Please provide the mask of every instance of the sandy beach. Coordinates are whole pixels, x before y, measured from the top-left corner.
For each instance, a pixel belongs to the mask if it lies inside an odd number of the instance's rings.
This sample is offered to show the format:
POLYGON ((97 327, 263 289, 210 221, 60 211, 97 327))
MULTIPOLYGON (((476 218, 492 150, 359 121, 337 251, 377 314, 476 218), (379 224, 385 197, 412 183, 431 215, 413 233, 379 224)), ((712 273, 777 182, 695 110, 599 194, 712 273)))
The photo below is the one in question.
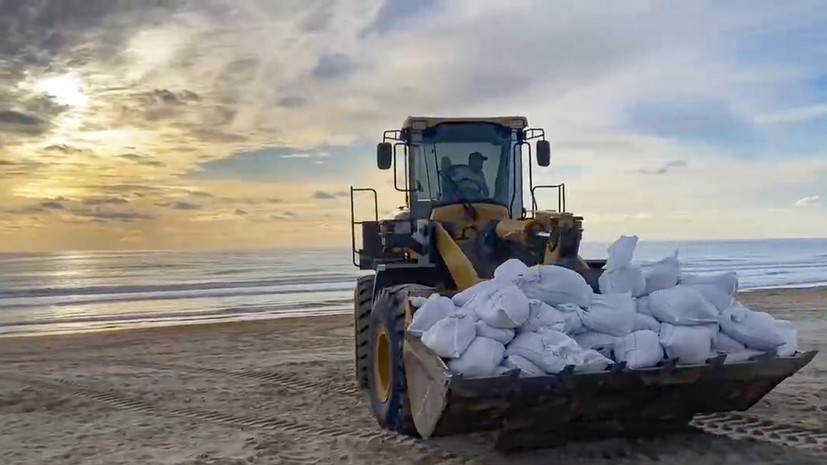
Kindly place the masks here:
MULTIPOLYGON (((783 383, 744 415, 764 429, 764 440, 726 437, 699 430, 654 440, 631 442, 616 440, 503 456, 490 450, 485 435, 436 439, 425 443, 381 432, 354 386, 351 316, 331 316, 141 329, 68 335, 0 339, 0 464, 297 464, 328 463, 363 464, 511 463, 620 464, 655 463, 682 464, 780 464, 825 463, 827 458, 783 443, 784 434, 805 432, 821 441, 827 440, 827 362, 823 353, 796 375, 783 383)), ((743 303, 797 323, 801 349, 827 349, 827 289, 761 291, 738 296, 743 303)))

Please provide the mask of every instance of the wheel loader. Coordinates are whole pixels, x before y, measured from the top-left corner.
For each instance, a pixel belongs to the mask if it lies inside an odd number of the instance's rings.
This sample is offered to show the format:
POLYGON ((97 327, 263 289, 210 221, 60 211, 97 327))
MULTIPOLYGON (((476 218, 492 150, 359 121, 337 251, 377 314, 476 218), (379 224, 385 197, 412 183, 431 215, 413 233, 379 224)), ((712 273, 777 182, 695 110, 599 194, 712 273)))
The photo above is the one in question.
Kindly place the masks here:
POLYGON ((724 363, 724 357, 715 357, 700 365, 683 365, 667 359, 654 368, 632 370, 619 362, 598 373, 575 373, 572 366, 557 375, 528 377, 515 370, 503 375, 472 378, 451 372, 444 361, 406 330, 416 310, 410 298, 430 296, 434 292, 449 296, 493 277, 494 268, 513 257, 530 266, 540 264, 567 267, 582 275, 595 291, 606 260, 590 260, 579 257, 584 218, 566 211, 564 185, 534 185, 534 171, 550 166, 551 150, 543 129, 529 127, 527 118, 520 116, 472 118, 408 117, 400 129, 386 130, 375 154, 379 170, 393 170, 394 189, 405 194, 405 205, 393 218, 379 219, 376 189, 350 187, 353 264, 366 273, 357 279, 354 298, 355 375, 380 427, 421 438, 479 432, 495 432, 494 447, 502 451, 548 447, 568 441, 623 435, 663 434, 686 426, 696 414, 747 410, 778 384, 810 362, 817 352, 798 352, 789 358, 767 354, 742 363, 724 363), (544 188, 556 190, 556 209, 538 210, 537 193, 544 188), (357 219, 356 197, 373 201, 372 218, 357 219))

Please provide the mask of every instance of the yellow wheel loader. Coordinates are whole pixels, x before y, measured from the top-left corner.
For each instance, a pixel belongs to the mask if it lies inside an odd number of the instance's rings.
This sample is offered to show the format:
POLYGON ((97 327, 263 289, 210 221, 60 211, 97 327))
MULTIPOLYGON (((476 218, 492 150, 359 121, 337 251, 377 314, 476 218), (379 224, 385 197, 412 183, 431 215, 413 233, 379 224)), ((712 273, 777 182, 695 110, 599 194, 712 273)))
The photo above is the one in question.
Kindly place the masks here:
POLYGON ((358 386, 363 390, 381 427, 421 438, 497 430, 495 447, 501 450, 547 447, 567 441, 619 435, 659 434, 687 425, 696 414, 748 409, 772 389, 811 361, 817 352, 797 353, 789 358, 769 354, 741 363, 724 364, 724 357, 715 357, 700 365, 678 365, 675 360, 666 360, 654 368, 633 370, 618 362, 602 372, 575 373, 572 366, 557 375, 525 377, 517 370, 498 376, 471 378, 452 372, 441 358, 406 331, 415 311, 410 299, 415 296, 426 297, 435 292, 449 296, 493 277, 495 267, 514 257, 529 265, 556 265, 575 270, 599 293, 597 282, 606 261, 583 259, 579 255, 583 218, 565 211, 565 185, 534 185, 534 161, 540 167, 550 166, 551 150, 543 129, 530 128, 525 116, 481 118, 408 117, 401 129, 384 131, 383 141, 376 146, 378 169, 393 170, 394 188, 405 193, 406 205, 394 218, 379 219, 376 189, 350 187, 353 265, 370 272, 357 279, 354 300, 355 370, 358 386), (556 189, 557 205, 555 210, 538 211, 536 194, 539 189, 556 189), (366 194, 373 198, 373 216, 367 220, 355 218, 355 197, 366 194))

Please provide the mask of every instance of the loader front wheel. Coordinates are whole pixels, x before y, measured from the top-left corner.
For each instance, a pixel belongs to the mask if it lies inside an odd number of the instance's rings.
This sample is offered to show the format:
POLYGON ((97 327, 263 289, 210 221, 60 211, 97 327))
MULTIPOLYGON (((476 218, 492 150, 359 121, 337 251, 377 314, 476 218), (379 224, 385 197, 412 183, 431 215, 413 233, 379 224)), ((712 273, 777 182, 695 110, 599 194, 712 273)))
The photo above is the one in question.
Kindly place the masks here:
POLYGON ((403 285, 381 290, 377 297, 370 315, 370 325, 369 364, 371 368, 367 370, 369 385, 372 411, 382 427, 407 435, 417 435, 410 409, 406 386, 405 374, 403 364, 403 349, 405 325, 405 316, 404 305, 408 295, 403 285))
POLYGON ((370 317, 373 300, 373 294, 374 276, 372 275, 358 277, 354 294, 354 328, 355 350, 355 373, 357 384, 359 389, 367 389, 368 385, 368 372, 370 368, 368 361, 370 338, 370 317))

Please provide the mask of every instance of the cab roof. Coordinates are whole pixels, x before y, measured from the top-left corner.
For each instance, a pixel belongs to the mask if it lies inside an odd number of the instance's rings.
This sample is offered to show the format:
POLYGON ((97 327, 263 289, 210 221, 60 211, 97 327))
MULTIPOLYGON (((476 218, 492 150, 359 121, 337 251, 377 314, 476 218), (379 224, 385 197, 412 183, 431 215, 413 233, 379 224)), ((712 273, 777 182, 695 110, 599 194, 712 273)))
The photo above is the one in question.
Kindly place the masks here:
POLYGON ((527 118, 523 116, 506 116, 484 117, 444 117, 422 116, 409 116, 403 124, 403 129, 409 129, 413 127, 414 123, 418 123, 419 129, 423 129, 432 127, 442 123, 480 122, 492 123, 507 127, 513 127, 517 129, 522 129, 528 126, 527 118), (514 126, 519 124, 519 128, 514 126))

